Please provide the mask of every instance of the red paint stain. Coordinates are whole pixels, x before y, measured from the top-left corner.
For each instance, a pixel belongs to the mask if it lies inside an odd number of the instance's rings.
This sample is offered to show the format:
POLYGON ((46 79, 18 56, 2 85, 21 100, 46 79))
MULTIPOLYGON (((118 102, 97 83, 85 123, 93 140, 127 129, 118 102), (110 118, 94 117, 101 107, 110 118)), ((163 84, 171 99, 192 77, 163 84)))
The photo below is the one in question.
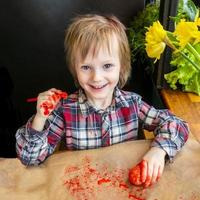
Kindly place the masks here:
POLYGON ((119 186, 121 188, 128 189, 128 185, 125 183, 120 183, 119 186))
POLYGON ((81 165, 77 166, 70 166, 65 169, 63 179, 63 184, 71 196, 76 200, 90 200, 97 199, 97 197, 101 192, 105 192, 105 190, 111 193, 116 193, 123 196, 123 199, 140 200, 145 200, 145 189, 136 186, 130 185, 127 179, 128 169, 121 169, 119 168, 111 170, 107 165, 100 165, 92 163, 89 157, 85 157, 82 161, 81 165))
POLYGON ((103 179, 98 180, 98 185, 102 184, 103 183, 107 183, 112 181, 109 179, 101 178, 103 179))
POLYGON ((195 193, 195 192, 191 192, 191 193, 186 195, 182 194, 183 195, 179 196, 178 200, 199 200, 200 198, 198 197, 200 196, 195 193))
POLYGON ((90 173, 96 172, 95 171, 95 169, 90 168, 88 169, 90 173))
POLYGON ((129 194, 129 198, 131 199, 138 200, 145 200, 143 199, 142 199, 132 194, 129 194))
POLYGON ((57 102, 62 98, 67 98, 67 96, 68 96, 66 92, 57 93, 55 92, 54 94, 50 96, 48 101, 43 102, 40 106, 40 108, 43 108, 44 110, 44 115, 49 115, 51 109, 52 110, 54 109, 56 105, 55 102, 57 102))

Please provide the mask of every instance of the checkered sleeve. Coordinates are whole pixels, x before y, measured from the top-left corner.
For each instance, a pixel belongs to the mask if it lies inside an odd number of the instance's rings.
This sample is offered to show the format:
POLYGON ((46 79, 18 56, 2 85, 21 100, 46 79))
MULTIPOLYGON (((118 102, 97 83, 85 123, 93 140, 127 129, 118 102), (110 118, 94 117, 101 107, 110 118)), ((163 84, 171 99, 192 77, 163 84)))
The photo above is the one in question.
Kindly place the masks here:
POLYGON ((52 113, 47 120, 45 124, 44 130, 40 132, 35 130, 31 128, 31 124, 33 119, 33 117, 29 119, 27 123, 16 131, 16 150, 18 157, 24 165, 37 165, 43 162, 48 156, 52 154, 56 146, 61 139, 61 138, 63 134, 63 119, 57 111, 53 111, 52 113))
POLYGON ((143 126, 143 128, 154 132, 155 138, 151 145, 153 147, 159 147, 163 149, 167 154, 170 161, 172 161, 177 152, 181 149, 187 140, 188 139, 189 129, 187 123, 170 112, 169 110, 165 109, 161 110, 153 108, 155 107, 150 106, 141 100, 139 108, 139 117, 142 122, 143 126))

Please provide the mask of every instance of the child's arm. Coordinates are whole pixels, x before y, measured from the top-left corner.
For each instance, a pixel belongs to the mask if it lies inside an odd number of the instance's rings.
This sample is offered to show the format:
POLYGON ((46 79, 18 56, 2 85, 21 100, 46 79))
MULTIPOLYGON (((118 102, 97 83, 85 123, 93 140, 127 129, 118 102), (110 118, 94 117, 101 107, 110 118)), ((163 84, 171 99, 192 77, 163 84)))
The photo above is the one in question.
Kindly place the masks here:
POLYGON ((183 146, 184 145, 188 138, 189 133, 189 129, 187 123, 181 119, 177 117, 168 110, 167 109, 163 110, 158 110, 142 101, 140 102, 139 111, 139 118, 142 123, 142 127, 147 130, 152 131, 153 131, 155 137, 153 142, 151 146, 154 147, 160 148, 166 152, 167 158, 171 161, 172 161, 177 152, 180 151, 183 146))
POLYGON ((172 161, 177 152, 181 150, 188 138, 189 130, 187 124, 182 120, 175 116, 167 110, 157 110, 153 107, 140 100, 139 103, 139 109, 138 114, 143 126, 143 128, 154 132, 155 138, 151 145, 150 150, 145 154, 143 158, 147 163, 146 169, 144 167, 142 182, 147 187, 152 184, 157 180, 158 180, 161 175, 163 171, 166 156, 170 161, 172 161))
POLYGON ((56 98, 55 93, 58 93, 62 91, 52 89, 42 93, 38 97, 37 107, 37 111, 36 115, 29 120, 26 125, 17 130, 16 137, 16 148, 18 156, 24 165, 35 165, 39 164, 45 160, 50 154, 52 154, 58 142, 60 141, 63 134, 64 125, 64 121, 63 121, 61 108, 58 104, 60 98, 56 98))

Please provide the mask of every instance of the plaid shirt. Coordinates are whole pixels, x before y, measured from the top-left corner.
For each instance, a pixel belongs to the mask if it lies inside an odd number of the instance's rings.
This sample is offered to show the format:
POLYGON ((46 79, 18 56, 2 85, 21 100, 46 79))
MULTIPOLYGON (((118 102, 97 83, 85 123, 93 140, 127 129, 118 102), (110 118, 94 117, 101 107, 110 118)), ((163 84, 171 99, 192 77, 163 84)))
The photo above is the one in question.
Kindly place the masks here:
POLYGON ((107 146, 130 140, 134 140, 138 138, 139 122, 143 128, 154 132, 155 138, 152 143, 151 146, 162 148, 167 154, 171 161, 175 155, 181 148, 187 140, 189 131, 186 123, 172 114, 167 110, 158 110, 144 102, 139 95, 132 92, 123 91, 116 88, 112 104, 105 110, 99 110, 95 108, 88 102, 84 93, 81 89, 75 93, 68 96, 68 98, 61 100, 54 111, 50 115, 46 122, 45 126, 42 132, 39 132, 31 128, 31 123, 33 116, 27 123, 27 124, 19 129, 16 134, 16 147, 19 158, 26 165, 41 164, 48 156, 52 154, 60 140, 64 137, 66 141, 66 148, 74 150, 77 149, 89 149, 98 148, 103 146, 107 146))

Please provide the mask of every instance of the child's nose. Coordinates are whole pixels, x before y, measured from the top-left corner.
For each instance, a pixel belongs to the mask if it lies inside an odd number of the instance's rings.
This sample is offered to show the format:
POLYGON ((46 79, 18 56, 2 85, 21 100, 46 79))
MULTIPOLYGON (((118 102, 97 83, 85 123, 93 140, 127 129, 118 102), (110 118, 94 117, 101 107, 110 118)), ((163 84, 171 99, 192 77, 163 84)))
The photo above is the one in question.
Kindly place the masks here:
POLYGON ((100 70, 94 70, 92 75, 92 79, 93 81, 97 81, 101 80, 102 76, 102 74, 100 70))

